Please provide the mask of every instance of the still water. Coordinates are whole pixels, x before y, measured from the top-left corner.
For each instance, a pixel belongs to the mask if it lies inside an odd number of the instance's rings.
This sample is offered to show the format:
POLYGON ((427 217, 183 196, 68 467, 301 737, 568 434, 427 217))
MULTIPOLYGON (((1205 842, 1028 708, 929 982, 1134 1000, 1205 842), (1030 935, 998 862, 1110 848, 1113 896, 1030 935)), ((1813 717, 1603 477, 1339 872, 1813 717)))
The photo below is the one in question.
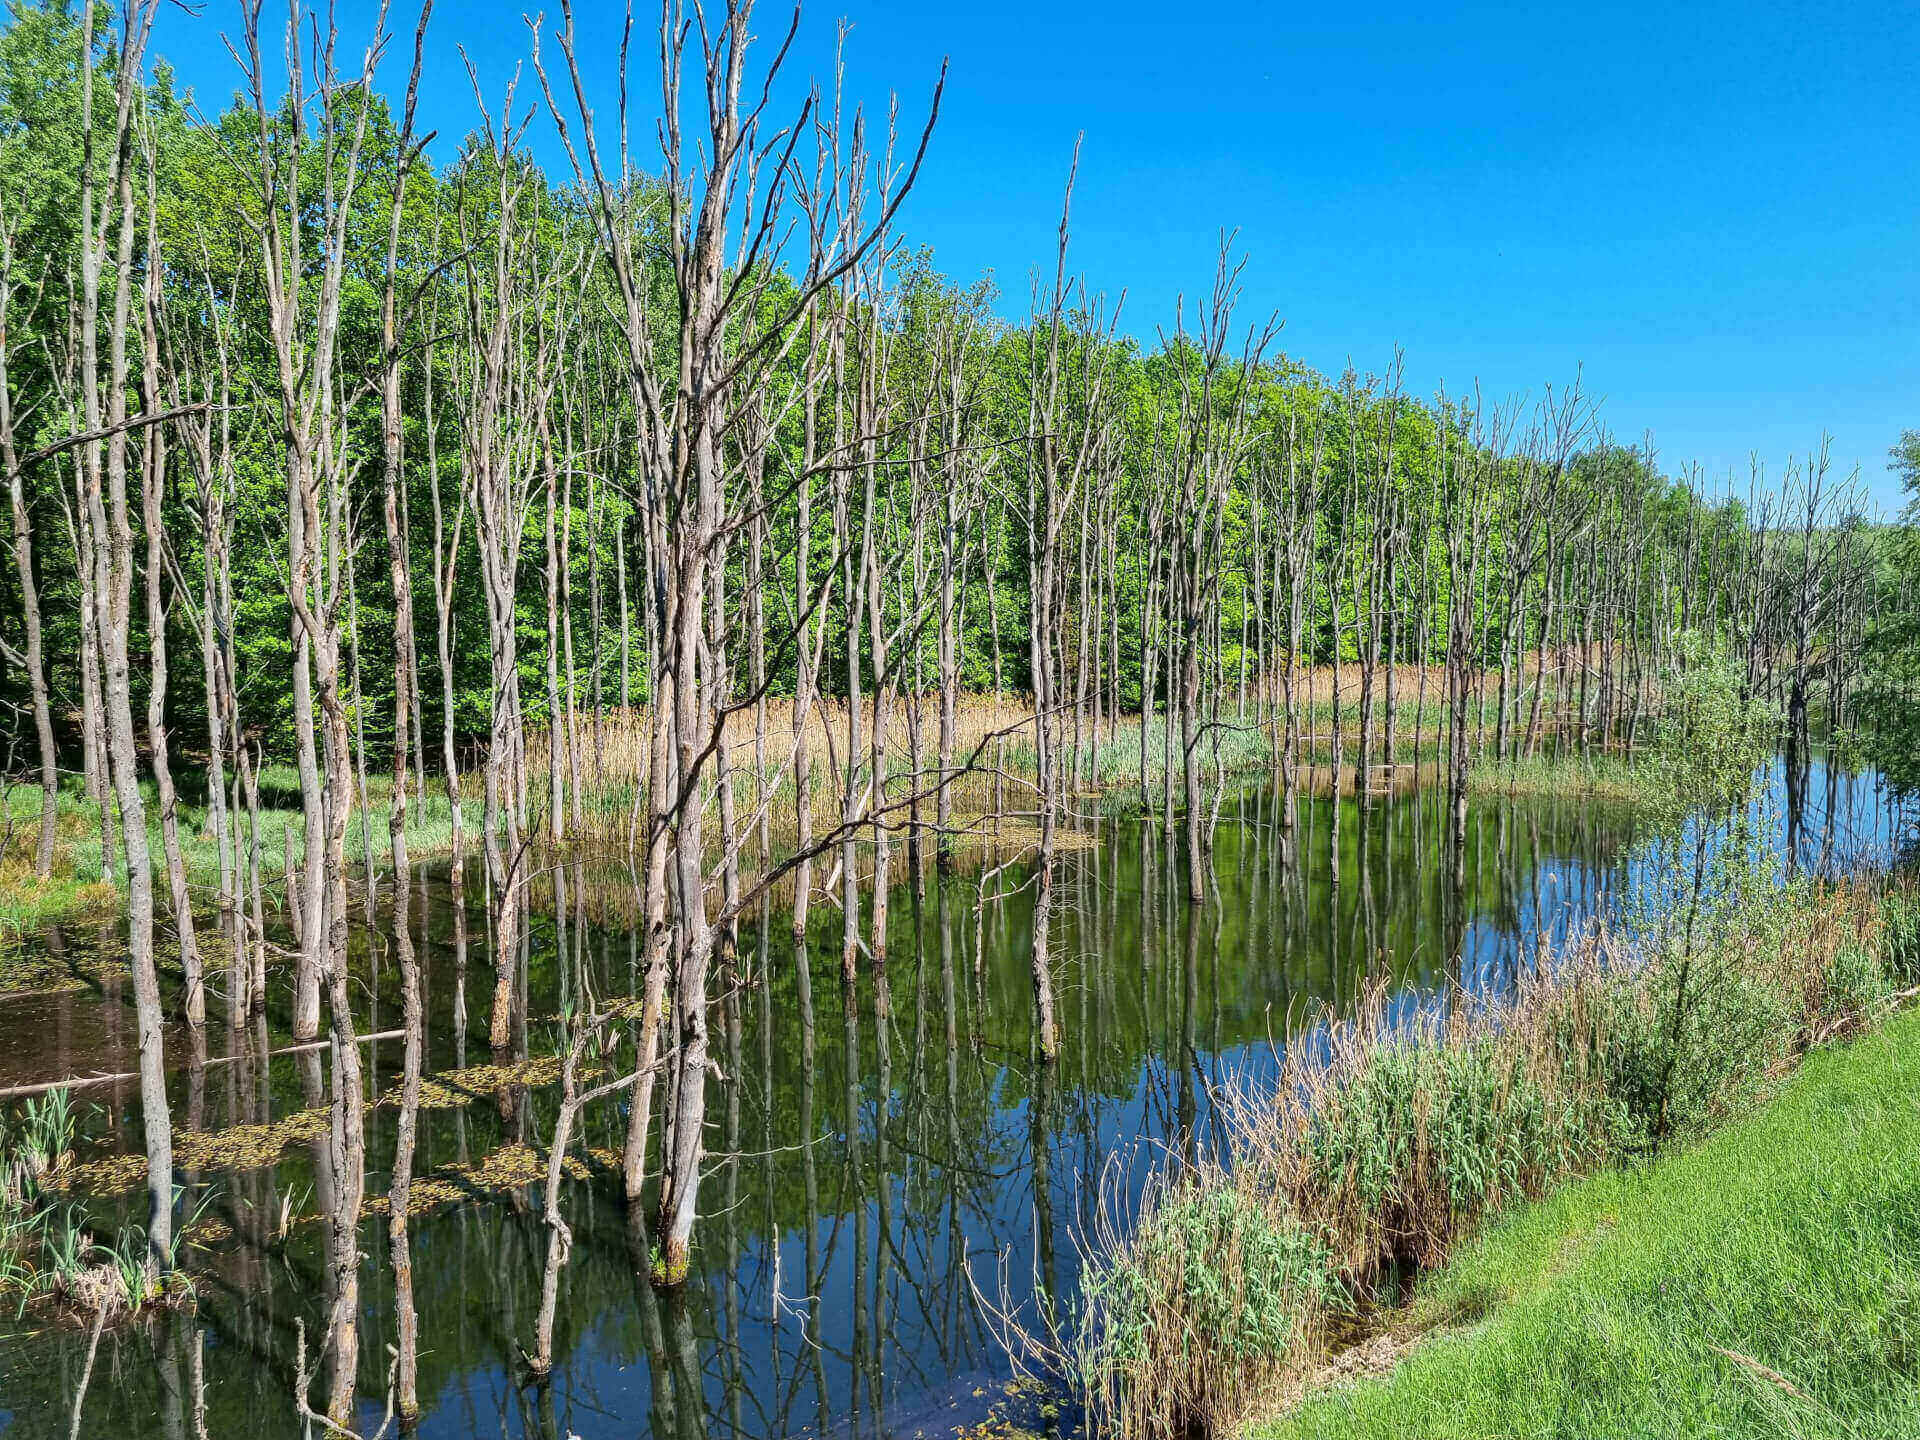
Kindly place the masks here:
MULTIPOLYGON (((1616 904, 1634 886, 1639 843, 1632 815, 1586 800, 1490 797, 1473 803, 1459 874, 1443 856, 1444 803, 1422 791, 1372 803, 1307 799, 1289 839, 1272 789, 1251 788, 1222 809, 1209 901, 1187 903, 1183 857, 1150 820, 1107 818, 1094 844, 1063 856, 1054 932, 1062 1059, 1053 1071, 1036 1064, 1027 953, 1033 894, 1020 867, 926 876, 895 891, 885 976, 842 987, 838 913, 821 908, 808 946, 796 946, 782 911, 742 930, 738 970, 714 1007, 716 1076, 691 1284, 663 1299, 645 1282, 647 1236, 627 1223, 616 1174, 572 1181, 566 1203, 575 1245, 562 1281, 553 1375, 540 1385, 526 1377, 547 1238, 534 1191, 495 1184, 551 1130, 558 1086, 472 1073, 448 1081, 420 1116, 415 1191, 431 1181, 438 1207, 411 1223, 420 1330, 421 1434, 429 1437, 934 1436, 1009 1409, 1040 1428, 1072 1423, 1009 1397, 994 1311, 1073 1295, 1082 1240, 1103 1206, 1124 1202, 1165 1149, 1206 1146, 1208 1087, 1230 1072, 1269 1064, 1288 1037, 1380 981, 1414 1005, 1454 984, 1497 994, 1536 946, 1616 904)), ((294 1125, 244 1131, 245 1146, 181 1146, 182 1214, 195 1217, 197 1310, 106 1334, 87 1395, 85 1435, 191 1437, 202 1396, 210 1436, 293 1437, 296 1326, 316 1345, 327 1312, 315 1135, 294 1125)), ((565 1006, 637 991, 637 941, 614 902, 626 879, 569 866, 542 878, 522 959, 524 994, 514 1060, 552 1054, 565 1006)), ((0 1085, 133 1069, 133 1004, 105 936, 72 927, 37 938, 49 962, 86 982, 59 993, 0 997, 0 1085)), ((322 1056, 251 1058, 286 1042, 278 1013, 240 1033, 210 1023, 208 1064, 190 1066, 185 1032, 170 1036, 176 1126, 202 1134, 285 1121, 322 1102, 322 1056)), ((476 879, 460 914, 444 867, 420 870, 408 916, 425 973, 429 1076, 491 1063, 484 1025, 493 982, 476 879)), ((0 1431, 10 1437, 66 1436, 88 1342, 85 1329, 33 1314, 0 1323, 0 1431)), ((1789 837, 1800 866, 1838 870, 1888 850, 1897 821, 1875 777, 1815 766, 1789 837)), ((144 1176, 112 1158, 139 1149, 137 1089, 130 1081, 77 1096, 97 1234, 144 1218, 144 1176)), ((381 1422, 393 1312, 382 1221, 363 1226, 362 1432, 381 1422)), ((399 1024, 389 887, 355 941, 366 1031, 399 1024)), ((368 1195, 385 1193, 394 1110, 370 1109, 368 1195)), ((585 1118, 585 1144, 618 1153, 626 1118, 608 1101, 585 1118)), ((380 1092, 398 1084, 399 1039, 369 1045, 380 1092)))

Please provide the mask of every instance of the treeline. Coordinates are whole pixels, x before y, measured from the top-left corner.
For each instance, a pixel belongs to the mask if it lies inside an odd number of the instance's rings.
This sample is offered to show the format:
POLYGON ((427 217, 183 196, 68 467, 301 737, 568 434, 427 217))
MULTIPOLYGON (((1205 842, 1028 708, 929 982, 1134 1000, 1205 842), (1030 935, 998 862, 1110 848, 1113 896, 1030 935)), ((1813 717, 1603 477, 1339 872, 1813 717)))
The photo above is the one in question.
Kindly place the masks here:
MULTIPOLYGON (((1798 583, 1778 502, 1662 475, 1647 452, 1608 444, 1576 392, 1551 417, 1407 395, 1396 374, 1325 377, 1228 332, 1234 285, 1150 353, 1104 323, 1069 325, 1060 404, 1102 409, 1096 472, 1059 517, 1062 646, 1075 695, 1104 717, 1177 702, 1172 631, 1190 620, 1174 597, 1197 557, 1207 612, 1199 652, 1209 685, 1275 698, 1285 664, 1439 665, 1456 639, 1532 701, 1519 669, 1541 651, 1618 651, 1621 668, 1592 675, 1585 735, 1629 724, 1677 631, 1723 624, 1744 632, 1762 684, 1798 637, 1798 583), (1451 632, 1449 534, 1475 531, 1473 592, 1460 637, 1451 632), (1180 431, 1194 417, 1219 429, 1233 456, 1203 476, 1180 431), (1500 449, 1479 497, 1443 472, 1475 441, 1500 449)), ((402 626, 380 528, 384 489, 383 327, 401 128, 378 94, 344 97, 333 135, 307 133, 297 171, 307 265, 326 245, 309 211, 357 139, 357 178, 339 206, 343 236, 327 466, 341 477, 351 637, 359 644, 354 726, 379 762, 390 756, 400 644, 423 681, 407 706, 415 756, 446 729, 462 752, 484 748, 493 710, 484 547, 473 513, 476 426, 487 380, 516 387, 499 462, 521 474, 523 531, 512 551, 518 700, 529 719, 648 702, 658 612, 650 589, 643 462, 610 268, 593 264, 594 224, 577 185, 542 175, 522 148, 474 133, 440 171, 411 146, 392 254, 400 421, 397 499, 416 625, 402 626), (523 354, 482 375, 471 309, 504 242, 523 354), (560 701, 546 694, 547 637, 553 637, 560 701), (545 529, 548 500, 555 510, 551 588, 545 529), (526 408, 546 391, 545 428, 526 408)), ((803 535, 815 585, 843 559, 835 528, 882 579, 886 657, 868 636, 861 584, 835 584, 817 610, 813 684, 844 698, 850 658, 869 694, 888 663, 922 693, 942 681, 936 590, 951 583, 957 685, 1033 693, 1029 425, 1034 324, 999 320, 989 286, 956 287, 890 235, 877 283, 835 291, 847 315, 820 336, 784 337, 761 419, 726 437, 731 478, 762 487, 762 514, 725 557, 730 639, 745 658, 753 620, 790 596, 803 535), (881 425, 857 437, 863 379, 881 425), (809 374, 813 349, 835 349, 836 374, 809 374), (803 518, 796 483, 809 462, 817 484, 803 518), (871 519, 863 466, 875 469, 871 519)), ((261 206, 237 149, 255 120, 241 103, 209 127, 194 121, 162 72, 136 99, 143 123, 132 181, 153 226, 135 225, 127 265, 137 313, 156 272, 154 377, 136 323, 127 348, 128 413, 146 396, 216 406, 173 422, 159 482, 166 719, 198 762, 209 748, 208 662, 200 622, 212 617, 241 730, 281 757, 294 751, 293 614, 287 591, 286 439, 277 409, 276 344, 255 229, 261 206)), ((80 135, 79 18, 47 4, 19 7, 0 44, 0 144, 8 185, 10 423, 29 538, 56 734, 98 775, 97 680, 74 450, 30 458, 84 429, 73 351, 80 135)), ((652 177, 631 181, 633 270, 663 317, 674 303, 663 191, 652 177)), ((6 673, 18 754, 31 752, 29 673, 16 642, 6 673)), ((790 643, 761 660, 768 694, 796 694, 802 659, 790 643)), ((1870 584, 1836 598, 1828 629, 1855 631, 1880 599, 1870 584)), ((110 123, 112 40, 105 34, 94 105, 110 123)), ((22 640, 24 586, 9 574, 10 638, 22 640)), ((131 614, 136 652, 153 630, 142 594, 131 614)), ((130 677, 137 706, 155 680, 140 666, 130 677)), ((1815 523, 1845 518, 1830 496, 1815 523)), ((671 334, 653 340, 670 368, 671 334)))
MULTIPOLYGON (((1920 793, 1920 430, 1907 429, 1889 452, 1890 470, 1900 482, 1907 502, 1886 544, 1890 574, 1881 584, 1888 597, 1882 602, 1880 620, 1866 635, 1865 678, 1856 706, 1871 757, 1895 793, 1908 799, 1920 793)), ((1903 839, 1910 848, 1917 838, 1911 826, 1903 839)))
MULTIPOLYGON (((364 1133, 347 964, 349 822, 384 788, 396 885, 406 885, 407 805, 444 790, 455 850, 484 851, 498 972, 490 1034, 508 1040, 527 850, 578 832, 615 727, 642 752, 626 835, 645 940, 645 990, 633 1028, 625 1191, 659 1186, 658 1279, 684 1277, 704 1141, 707 1000, 741 914, 787 883, 802 931, 820 867, 841 890, 844 975, 884 963, 890 847, 909 817, 944 845, 956 777, 1024 756, 1012 803, 1034 822, 1033 978, 1041 1053, 1056 1052, 1048 937, 1057 825, 1067 795, 1118 777, 1122 717, 1136 727, 1141 801, 1184 823, 1190 898, 1202 902, 1222 734, 1257 733, 1292 795, 1310 758, 1359 784, 1425 750, 1447 778, 1460 834, 1471 760, 1633 744, 1702 633, 1742 650, 1751 688, 1780 698, 1801 754, 1819 717, 1843 725, 1860 639, 1887 599, 1878 546, 1819 453, 1738 499, 1661 474, 1652 448, 1610 444, 1578 384, 1521 405, 1407 392, 1396 356, 1376 375, 1323 376, 1283 356, 1275 320, 1246 320, 1233 256, 1141 347, 1115 302, 1072 278, 1067 233, 1014 321, 991 288, 943 279, 898 225, 937 118, 943 76, 912 122, 846 111, 836 79, 775 120, 767 96, 788 51, 749 58, 747 4, 663 14, 658 118, 576 49, 571 10, 535 33, 519 87, 479 97, 475 128, 436 169, 416 109, 425 34, 341 37, 327 12, 238 10, 234 105, 203 121, 147 58, 154 3, 19 4, 0 40, 0 441, 12 516, 4 684, 17 709, 15 760, 44 786, 38 864, 50 865, 63 766, 98 806, 103 871, 124 876, 141 1026, 155 1253, 167 1252, 171 1189, 152 890, 164 873, 193 1024, 207 1013, 180 831, 185 786, 216 840, 230 1016, 267 1003, 257 814, 262 766, 293 764, 306 831, 290 900, 294 1036, 335 1035, 334 1417, 350 1399, 364 1133), (1030 696, 1020 725, 962 748, 956 712, 966 691, 1030 696), (766 815, 780 792, 799 794, 790 842, 770 853, 766 815), (565 163, 545 173, 527 143, 537 124, 565 163)), ((418 1088, 418 997, 410 982, 408 1076, 418 1088)), ((404 1192, 391 1242, 404 1272, 404 1192)))

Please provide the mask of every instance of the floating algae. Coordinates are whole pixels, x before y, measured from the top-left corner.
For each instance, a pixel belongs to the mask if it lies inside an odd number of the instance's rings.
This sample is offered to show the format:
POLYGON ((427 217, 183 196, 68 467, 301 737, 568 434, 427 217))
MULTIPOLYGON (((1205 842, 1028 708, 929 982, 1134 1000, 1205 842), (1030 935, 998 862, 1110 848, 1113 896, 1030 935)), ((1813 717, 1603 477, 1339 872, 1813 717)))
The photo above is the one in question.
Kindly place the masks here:
MULTIPOLYGON (((310 1142, 327 1133, 330 1108, 324 1105, 300 1110, 273 1122, 239 1125, 216 1131, 177 1130, 174 1137, 174 1165, 182 1170, 239 1172, 267 1168, 277 1163, 289 1147, 310 1142)), ((454 1109, 496 1096, 503 1090, 540 1088, 560 1082, 560 1057, 540 1057, 507 1065, 482 1065, 450 1071, 421 1080, 421 1109, 454 1109)), ((58 1179, 57 1186, 62 1192, 105 1196, 128 1192, 145 1183, 148 1167, 144 1154, 124 1152, 70 1167, 58 1179)), ((401 1092, 395 1087, 375 1102, 380 1108, 399 1108, 401 1092)), ((596 1079, 600 1070, 582 1071, 582 1080, 596 1079)))
MULTIPOLYGON (((548 1154, 530 1145, 516 1141, 471 1163, 447 1163, 413 1179, 409 1187, 408 1216, 416 1218, 466 1203, 512 1194, 545 1182, 548 1154)), ((590 1148, 583 1157, 570 1153, 562 1166, 565 1177, 578 1181, 618 1172, 622 1158, 610 1149, 590 1148)), ((235 1232, 225 1221, 210 1217, 197 1223, 187 1234, 191 1244, 208 1249, 232 1238, 235 1232)), ((391 1212, 390 1194, 371 1194, 362 1202, 362 1219, 384 1216, 391 1212)), ((289 1216, 288 1228, 308 1224, 324 1218, 315 1211, 289 1216)))
POLYGON ((125 935, 98 927, 81 937, 50 927, 29 939, 18 932, 0 929, 0 997, 53 994, 103 989, 116 982, 124 983, 131 979, 125 935))
MULTIPOLYGON (((525 1143, 511 1143, 470 1164, 447 1164, 413 1180, 409 1188, 408 1215, 417 1216, 478 1198, 514 1192, 545 1182, 548 1160, 547 1153, 525 1143)), ((563 1173, 570 1179, 584 1180, 596 1173, 617 1170, 621 1159, 609 1151, 590 1150, 585 1160, 571 1153, 564 1160, 563 1173)), ((385 1215, 391 1208, 389 1195, 370 1196, 363 1206, 363 1215, 385 1215)))
POLYGON ((42 995, 81 991, 91 988, 87 979, 73 968, 66 958, 38 951, 30 953, 24 951, 17 938, 0 939, 0 995, 42 995))
MULTIPOLYGON (((246 1171, 273 1166, 290 1145, 309 1142, 327 1132, 329 1108, 322 1106, 296 1112, 272 1123, 240 1125, 217 1131, 175 1131, 173 1156, 176 1169, 195 1171, 246 1171)), ((144 1154, 128 1153, 109 1156, 72 1167, 59 1181, 62 1191, 101 1195, 121 1194, 145 1183, 148 1163, 144 1154)))
MULTIPOLYGON (((560 1083, 562 1062, 560 1056, 541 1056, 505 1065, 480 1065, 445 1072, 422 1079, 419 1103, 420 1109, 448 1109, 461 1107, 492 1096, 504 1089, 539 1088, 560 1083)), ((398 1109, 401 1103, 401 1092, 394 1088, 377 1101, 379 1107, 398 1109)), ((594 1078, 583 1072, 582 1079, 594 1078)))

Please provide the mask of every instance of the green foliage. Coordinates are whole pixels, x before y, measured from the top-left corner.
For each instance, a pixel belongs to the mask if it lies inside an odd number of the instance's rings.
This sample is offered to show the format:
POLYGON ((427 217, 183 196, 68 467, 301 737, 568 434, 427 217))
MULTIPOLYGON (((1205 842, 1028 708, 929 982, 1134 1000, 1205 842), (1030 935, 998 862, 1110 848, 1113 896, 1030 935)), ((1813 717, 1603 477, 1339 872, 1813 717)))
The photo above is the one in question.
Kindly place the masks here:
POLYGON ((1717 819, 1749 801, 1759 772, 1773 754, 1781 731, 1778 710, 1752 695, 1743 672, 1723 643, 1693 631, 1682 637, 1678 671, 1664 683, 1660 724, 1648 763, 1651 773, 1646 787, 1650 816, 1672 834, 1704 817, 1717 819))
POLYGON ((1796 996, 1783 992, 1772 976, 1753 973, 1742 954, 1707 948, 1685 966, 1674 957, 1648 968, 1640 985, 1613 987, 1609 992, 1611 1016, 1604 1062, 1622 1122, 1621 1149, 1628 1153, 1698 1135, 1749 1103, 1772 1072, 1789 1058, 1801 1032, 1796 996))
POLYGON ((1867 638, 1865 677, 1853 709, 1865 737, 1865 753, 1883 771, 1895 793, 1908 798, 1920 794, 1920 609, 1913 601, 1920 588, 1920 430, 1907 430, 1891 450, 1890 462, 1907 498, 1901 525, 1891 532, 1885 550, 1892 602, 1880 608, 1867 638))
MULTIPOLYGON (((1477 444, 1475 416, 1457 402, 1419 403, 1379 376, 1324 376, 1278 353, 1252 371, 1225 361, 1205 403, 1209 414, 1245 403, 1255 430, 1224 490, 1209 571, 1208 685, 1268 682, 1288 646, 1277 539, 1305 530, 1301 661, 1357 658, 1366 607, 1389 606, 1382 659, 1437 662, 1449 646, 1446 536, 1463 504, 1448 459, 1477 444), (1392 594, 1370 600, 1358 578, 1384 536, 1398 535, 1392 594), (1323 463, 1311 506, 1290 479, 1309 434, 1323 463)), ((962 686, 1029 691, 1032 538, 1023 510, 1032 332, 999 317, 993 283, 950 280, 923 250, 900 265, 879 327, 890 394, 924 393, 942 345, 963 345, 967 365, 950 443, 992 471, 975 504, 927 528, 928 484, 898 425, 878 447, 874 497, 855 485, 836 517, 823 475, 803 534, 792 489, 805 449, 796 397, 807 341, 786 350, 769 384, 764 554, 729 545, 724 589, 746 615, 753 586, 766 617, 793 612, 796 556, 807 553, 815 582, 836 563, 838 534, 875 533, 884 567, 905 566, 908 525, 955 547, 962 686)), ((243 167, 258 122, 240 101, 202 123, 160 70, 142 96, 155 154, 158 256, 137 236, 134 278, 162 266, 169 377, 132 376, 141 393, 177 379, 231 404, 232 638, 242 723, 273 758, 291 756, 291 616, 285 593, 286 473, 259 269, 256 180, 243 167), (229 388, 214 396, 216 340, 225 340, 229 388)), ((447 673, 438 664, 431 586, 436 514, 449 546, 469 460, 463 416, 473 358, 457 336, 471 293, 459 253, 487 253, 500 226, 490 147, 469 136, 449 156, 420 158, 404 196, 396 281, 417 300, 402 349, 403 507, 410 524, 424 727, 431 738, 447 710, 458 741, 488 734, 494 702, 471 516, 449 561, 453 576, 447 673)), ((1198 516, 1169 514, 1170 424, 1203 361, 1191 343, 1071 338, 1064 411, 1086 421, 1085 375, 1107 367, 1118 465, 1104 480, 1087 531, 1107 548, 1058 640, 1063 661, 1076 665, 1096 622, 1109 633, 1099 683, 1126 709, 1167 702, 1177 682, 1164 654, 1149 687, 1147 651, 1168 642, 1167 536, 1198 516)), ((1662 477, 1642 450, 1599 444, 1561 465, 1534 454, 1489 460, 1484 573, 1527 577, 1523 584, 1475 588, 1464 662, 1499 665, 1515 619, 1545 600, 1541 529, 1523 514, 1546 482, 1592 535, 1639 527, 1647 602, 1619 617, 1622 641, 1664 635, 1684 569, 1716 624, 1733 618, 1717 566, 1748 540, 1745 512, 1662 477)), ((20 228, 11 379, 25 447, 73 434, 69 383, 56 383, 72 300, 80 127, 78 19, 55 0, 20 0, 0 35, 0 202, 20 228)), ((624 655, 630 700, 645 702, 648 610, 637 499, 646 491, 622 349, 595 320, 570 356, 557 426, 587 464, 568 464, 555 524, 570 540, 561 628, 574 632, 563 690, 613 703, 624 655), (623 643, 614 556, 624 547, 628 624, 623 643)), ((334 124, 366 124, 339 301, 341 352, 353 377, 335 444, 359 532, 352 546, 355 730, 364 722, 375 769, 391 743, 395 604, 378 523, 382 477, 379 408, 360 379, 379 348, 388 213, 398 167, 398 126, 387 98, 343 91, 334 124)), ((163 510, 184 603, 171 606, 169 721, 183 739, 207 734, 193 612, 209 569, 200 473, 176 442, 163 510)), ((35 466, 24 478, 44 599, 51 688, 69 706, 79 694, 78 560, 62 506, 72 478, 64 463, 35 466)), ((525 264, 540 275, 579 274, 567 303, 596 318, 621 309, 605 269, 581 262, 593 226, 575 194, 524 158, 525 264)), ((673 314, 672 261, 657 182, 635 181, 628 192, 639 284, 660 316, 673 314)), ((551 642, 541 586, 523 572, 517 598, 522 703, 530 724, 547 722, 544 659, 551 642)), ((874 662, 859 643, 860 610, 842 595, 823 608, 825 687, 837 694, 874 662)), ((902 622, 895 672, 924 690, 938 670, 935 625, 902 622)), ((310 201, 347 148, 310 127, 298 174, 310 201)), ((17 756, 29 753, 20 673, 8 666, 0 685, 17 756)), ((96 105, 112 105, 109 6, 96 9, 96 105)), ((792 692, 794 646, 767 645, 768 694, 792 692)), ((1564 613, 1582 604, 1583 567, 1570 551, 1559 556, 1564 613)), ((760 323, 794 295, 794 276, 770 276, 760 323)), ((545 552, 533 515, 518 545, 529 573, 545 552)), ((652 336, 661 374, 676 369, 672 325, 652 336)), ((292 124, 270 115, 271 144, 291 163, 292 124)), ((831 434, 848 396, 823 395, 821 425, 831 434)), ((144 708, 148 676, 136 665, 134 713, 144 708)), ((1252 751, 1236 726, 1220 746, 1252 751)), ((291 207, 310 227, 319 205, 291 207)), ((135 613, 134 652, 150 617, 135 613)), ((175 749, 186 771, 198 745, 175 749)))
POLYGON ((1318 1395, 1290 1416, 1255 1428, 1275 1440, 1359 1440, 1416 1435, 1582 1440, 1601 1435, 1658 1435, 1676 1440, 1775 1440, 1784 1435, 1890 1440, 1920 1431, 1920 1198, 1911 1181, 1920 1160, 1920 1016, 1907 1015, 1855 1046, 1814 1057, 1773 1105, 1694 1150, 1642 1167, 1604 1172, 1494 1225, 1425 1287, 1407 1327, 1440 1329, 1386 1378, 1318 1395), (1487 1296, 1497 1302, 1490 1317, 1469 1329, 1444 1333, 1453 1313, 1485 1310, 1487 1296))
POLYGON ((1219 1432, 1258 1399, 1268 1379, 1315 1346, 1328 1317, 1349 1308, 1335 1253, 1325 1237, 1220 1171, 1206 1171, 1147 1196, 1130 1241, 1110 1254, 1096 1256, 1082 1273, 1079 1304, 1091 1320, 1079 1337, 1071 1360, 1078 1379, 1102 1413, 1116 1413, 1129 1434, 1157 1437, 1219 1432), (1151 1404, 1130 1403, 1129 1396, 1151 1395, 1151 1404))

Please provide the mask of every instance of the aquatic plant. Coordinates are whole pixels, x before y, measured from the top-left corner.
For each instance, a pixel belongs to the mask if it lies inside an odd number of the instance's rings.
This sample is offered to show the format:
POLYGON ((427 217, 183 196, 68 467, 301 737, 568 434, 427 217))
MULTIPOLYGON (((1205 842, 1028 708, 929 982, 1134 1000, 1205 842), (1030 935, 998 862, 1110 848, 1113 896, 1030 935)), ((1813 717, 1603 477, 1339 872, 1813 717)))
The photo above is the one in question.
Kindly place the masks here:
POLYGON ((70 1090, 60 1085, 25 1103, 20 1121, 11 1130, 0 1120, 0 1210, 22 1210, 33 1205, 46 1182, 65 1168, 71 1159, 75 1122, 70 1090))
POLYGON ((1083 1303, 1098 1320, 1078 1351, 1080 1378, 1112 1407, 1127 1393, 1152 1391, 1170 1434, 1211 1433, 1220 1422, 1244 1411, 1259 1398, 1270 1377, 1316 1340, 1330 1317, 1347 1308, 1334 1253, 1322 1234, 1242 1187, 1229 1171, 1209 1170, 1170 1181, 1144 1198, 1130 1242, 1106 1265, 1094 1266, 1084 1281, 1083 1303))

